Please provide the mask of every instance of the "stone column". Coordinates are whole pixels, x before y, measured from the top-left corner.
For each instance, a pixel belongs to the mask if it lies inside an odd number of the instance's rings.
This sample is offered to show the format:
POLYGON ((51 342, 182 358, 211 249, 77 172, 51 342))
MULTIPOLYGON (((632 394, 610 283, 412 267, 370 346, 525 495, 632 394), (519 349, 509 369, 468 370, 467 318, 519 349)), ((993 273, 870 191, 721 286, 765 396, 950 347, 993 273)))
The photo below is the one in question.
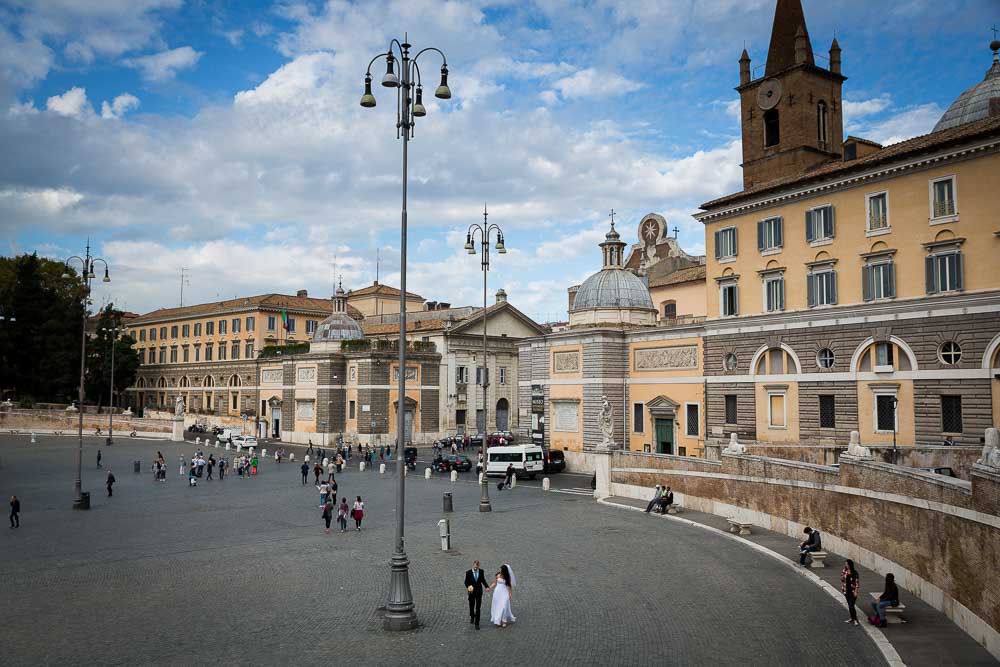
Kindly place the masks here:
POLYGON ((599 449, 593 454, 595 467, 596 481, 596 487, 594 491, 594 495, 596 499, 605 498, 611 496, 611 466, 613 459, 613 452, 606 449, 599 449))
POLYGON ((184 432, 184 417, 182 416, 175 416, 171 418, 172 430, 171 440, 174 441, 179 442, 184 440, 183 434, 184 432))

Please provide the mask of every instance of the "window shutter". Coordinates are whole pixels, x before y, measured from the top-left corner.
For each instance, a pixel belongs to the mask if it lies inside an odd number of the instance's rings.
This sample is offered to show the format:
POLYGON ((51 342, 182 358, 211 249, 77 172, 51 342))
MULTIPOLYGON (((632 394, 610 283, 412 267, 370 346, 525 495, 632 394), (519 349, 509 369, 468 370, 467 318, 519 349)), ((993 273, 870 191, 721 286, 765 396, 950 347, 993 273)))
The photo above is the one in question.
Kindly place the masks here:
POLYGON ((937 282, 935 274, 935 256, 929 256, 925 258, 925 285, 927 294, 932 294, 937 292, 937 282))
POLYGON ((778 218, 775 222, 775 244, 778 248, 783 246, 783 218, 778 218))
POLYGON ((815 239, 813 232, 813 227, 812 223, 813 211, 807 211, 805 219, 806 237, 807 242, 813 242, 815 239))
POLYGON ((715 258, 717 259, 721 258, 720 237, 720 231, 715 231, 714 236, 715 258))
POLYGON ((964 289, 963 260, 963 256, 961 252, 957 252, 955 255, 955 265, 957 285, 957 289, 960 290, 964 289))
POLYGON ((732 314, 736 316, 739 312, 739 302, 738 285, 733 285, 733 310, 732 314))
POLYGON ((888 284, 885 296, 891 298, 895 298, 895 278, 894 263, 888 263, 886 266, 888 284))
POLYGON ((765 223, 764 221, 757 221, 757 230, 758 250, 761 251, 765 248, 765 242, 764 235, 765 231, 764 227, 765 223))
POLYGON ((816 303, 815 292, 815 276, 812 274, 807 274, 807 303, 809 307, 813 307, 816 303))
POLYGON ((830 271, 830 279, 829 283, 830 287, 830 297, 829 304, 837 304, 837 271, 830 271))
POLYGON ((864 266, 862 269, 862 282, 863 300, 868 301, 872 300, 872 281, 873 271, 871 266, 864 266))
POLYGON ((778 297, 778 301, 777 308, 780 312, 784 310, 784 282, 783 278, 777 282, 778 287, 777 291, 778 297))
POLYGON ((828 210, 828 221, 827 227, 825 230, 825 235, 829 238, 834 238, 835 234, 834 207, 830 206, 827 210, 828 210))
POLYGON ((737 238, 738 231, 735 227, 731 229, 732 235, 733 255, 734 257, 738 255, 738 236, 737 238))

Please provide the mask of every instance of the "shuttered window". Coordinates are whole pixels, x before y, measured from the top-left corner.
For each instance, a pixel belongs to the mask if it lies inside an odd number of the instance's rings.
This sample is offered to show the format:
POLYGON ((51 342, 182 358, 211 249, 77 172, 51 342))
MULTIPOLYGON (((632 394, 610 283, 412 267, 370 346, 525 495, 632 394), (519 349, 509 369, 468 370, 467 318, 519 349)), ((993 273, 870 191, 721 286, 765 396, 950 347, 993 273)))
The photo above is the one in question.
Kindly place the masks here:
POLYGON ((776 249, 783 246, 783 226, 782 219, 779 217, 758 221, 757 225, 758 251, 764 251, 776 249))
POLYGON ((738 313, 738 287, 736 283, 732 282, 720 286, 720 312, 721 316, 726 317, 736 316, 738 313))
POLYGON ((863 300, 868 301, 895 297, 895 277, 894 264, 890 262, 882 262, 864 266, 862 278, 863 300))
POLYGON ((963 290, 963 257, 961 252, 950 252, 928 256, 925 260, 925 270, 926 290, 928 294, 951 291, 963 290))
POLYGON ((778 275, 765 278, 764 283, 764 290, 765 308, 767 312, 778 312, 784 310, 784 281, 783 276, 778 275))
POLYGON ((832 206, 825 206, 807 211, 805 221, 807 242, 811 242, 835 238, 834 222, 834 210, 832 206))
POLYGON ((837 290, 836 271, 832 270, 826 270, 807 274, 807 292, 808 306, 812 307, 828 305, 833 305, 837 303, 837 290))
POLYGON ((735 227, 728 228, 716 231, 714 236, 715 244, 715 259, 721 259, 735 257, 738 251, 737 244, 737 231, 735 227))

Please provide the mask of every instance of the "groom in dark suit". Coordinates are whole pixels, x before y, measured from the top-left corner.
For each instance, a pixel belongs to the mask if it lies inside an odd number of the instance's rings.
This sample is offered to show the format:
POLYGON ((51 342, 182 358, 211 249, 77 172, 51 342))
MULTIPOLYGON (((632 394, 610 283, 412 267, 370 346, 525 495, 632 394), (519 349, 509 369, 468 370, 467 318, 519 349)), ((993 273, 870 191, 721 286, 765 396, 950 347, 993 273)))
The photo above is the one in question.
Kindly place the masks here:
POLYGON ((466 571, 465 578, 465 585, 468 592, 470 619, 470 623, 474 623, 477 630, 479 629, 480 621, 480 613, 481 605, 484 589, 489 586, 485 579, 485 574, 481 568, 478 560, 475 560, 472 569, 466 571))

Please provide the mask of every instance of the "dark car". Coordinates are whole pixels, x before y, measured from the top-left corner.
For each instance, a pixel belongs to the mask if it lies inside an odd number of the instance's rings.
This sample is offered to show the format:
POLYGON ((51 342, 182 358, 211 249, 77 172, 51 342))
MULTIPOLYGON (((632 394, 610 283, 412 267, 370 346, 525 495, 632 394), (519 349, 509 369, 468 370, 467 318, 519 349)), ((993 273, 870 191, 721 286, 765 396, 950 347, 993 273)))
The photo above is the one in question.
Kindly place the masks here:
POLYGON ((473 463, 468 457, 459 455, 447 455, 434 460, 433 465, 434 469, 440 472, 448 472, 452 470, 456 470, 464 472, 472 469, 473 463))
POLYGON ((516 438, 515 434, 509 431, 495 431, 489 435, 488 440, 490 446, 508 446, 516 444, 516 438))
POLYGON ((556 473, 564 471, 566 466, 564 453, 560 450, 553 450, 551 449, 546 451, 544 458, 544 473, 556 473))

